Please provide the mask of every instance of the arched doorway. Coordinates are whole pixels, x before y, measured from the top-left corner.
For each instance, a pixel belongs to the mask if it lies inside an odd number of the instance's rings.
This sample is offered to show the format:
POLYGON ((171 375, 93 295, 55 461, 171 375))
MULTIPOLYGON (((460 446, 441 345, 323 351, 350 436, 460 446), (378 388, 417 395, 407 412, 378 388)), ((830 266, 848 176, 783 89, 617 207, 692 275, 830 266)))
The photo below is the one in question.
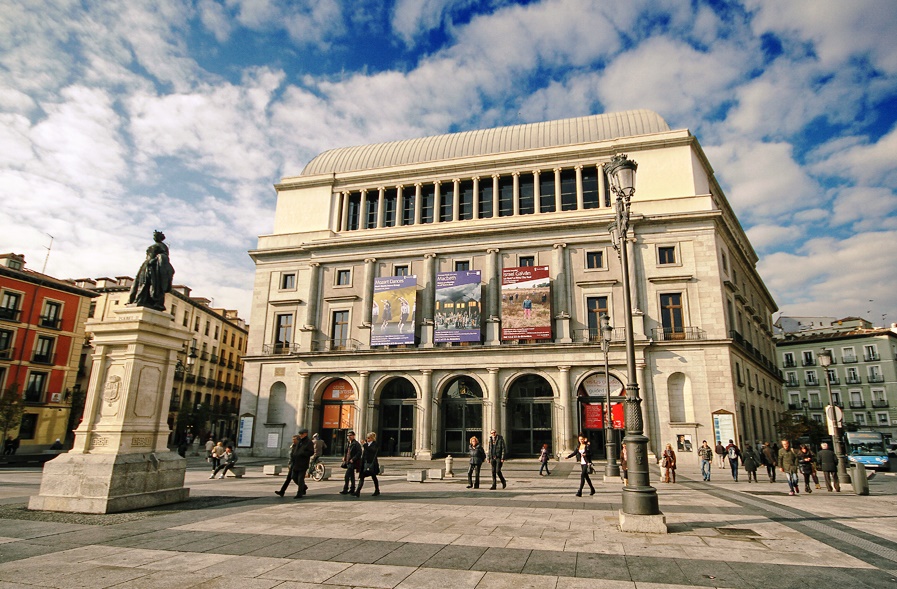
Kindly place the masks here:
POLYGON ((604 373, 597 373, 589 376, 579 386, 577 396, 580 413, 580 432, 584 433, 589 440, 594 458, 606 459, 606 418, 607 394, 610 390, 612 431, 612 440, 616 448, 616 457, 619 458, 621 445, 625 426, 623 401, 625 396, 625 389, 623 383, 613 375, 606 377, 604 373))
POLYGON ((458 377, 450 382, 444 390, 442 397, 442 415, 443 451, 452 454, 463 454, 467 452, 470 437, 475 436, 482 441, 483 437, 482 425, 483 421, 483 393, 478 383, 472 379, 465 377, 458 377))
POLYGON ((555 450, 552 446, 552 411, 553 391, 550 385, 543 377, 536 375, 526 375, 515 380, 510 389, 508 396, 509 452, 514 455, 521 456, 538 455, 543 444, 548 444, 549 450, 552 454, 555 450))
POLYGON ((403 378, 397 378, 390 381, 385 387, 381 395, 380 414, 380 454, 384 456, 412 456, 414 448, 414 416, 416 408, 416 391, 410 382, 403 378))
POLYGON ((319 436, 328 444, 324 454, 341 456, 345 451, 346 432, 354 427, 355 415, 355 408, 354 404, 355 394, 354 388, 347 380, 337 379, 328 384, 322 395, 321 423, 319 436))

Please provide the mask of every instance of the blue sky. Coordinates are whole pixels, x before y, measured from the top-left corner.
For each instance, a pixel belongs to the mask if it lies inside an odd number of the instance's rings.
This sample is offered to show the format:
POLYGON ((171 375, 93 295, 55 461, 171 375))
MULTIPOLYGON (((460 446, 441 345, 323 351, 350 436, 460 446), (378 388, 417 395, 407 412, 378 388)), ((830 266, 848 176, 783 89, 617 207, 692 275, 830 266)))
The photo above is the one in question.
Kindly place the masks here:
POLYGON ((52 234, 54 241, 46 272, 61 277, 134 275, 155 227, 166 231, 179 281, 222 306, 248 313, 254 270, 246 251, 273 226, 274 182, 299 172, 312 157, 329 148, 640 108, 656 110, 674 128, 688 128, 699 138, 729 199, 760 257, 759 271, 783 312, 789 315, 863 316, 878 325, 897 321, 897 69, 897 8, 891 0, 849 2, 748 0, 726 2, 554 0, 524 2, 457 0, 336 1, 218 0, 173 1, 3 0, 0 25, 0 250, 25 253, 29 266, 40 271, 52 234))

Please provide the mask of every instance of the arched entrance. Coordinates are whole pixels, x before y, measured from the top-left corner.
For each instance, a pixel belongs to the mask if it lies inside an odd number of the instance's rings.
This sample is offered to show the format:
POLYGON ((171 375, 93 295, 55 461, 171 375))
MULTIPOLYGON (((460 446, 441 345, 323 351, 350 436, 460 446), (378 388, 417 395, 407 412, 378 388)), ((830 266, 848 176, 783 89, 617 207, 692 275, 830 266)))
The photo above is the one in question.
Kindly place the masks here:
POLYGON ((468 448, 469 438, 475 436, 482 441, 483 437, 482 425, 483 421, 483 393, 478 383, 472 379, 465 377, 458 377, 450 382, 444 390, 442 397, 442 417, 443 451, 452 454, 465 454, 468 448))
POLYGON ((607 394, 609 389, 611 402, 612 440, 616 448, 616 457, 619 458, 621 445, 625 426, 623 401, 625 396, 625 389, 623 383, 612 374, 607 379, 604 373, 591 374, 580 385, 577 392, 580 418, 580 432, 584 433, 589 440, 593 457, 597 459, 606 459, 606 418, 607 394))
POLYGON ((340 456, 345 452, 346 432, 354 427, 355 415, 355 408, 354 404, 355 394, 354 388, 347 380, 337 379, 328 384, 322 395, 321 427, 318 433, 328 446, 324 454, 340 456))
POLYGON ((388 383, 381 394, 380 415, 380 454, 384 456, 412 456, 414 448, 414 417, 416 406, 416 393, 412 384, 404 378, 395 378, 388 383))
POLYGON ((552 446, 552 411, 553 391, 550 385, 543 377, 536 375, 527 375, 519 378, 513 382, 508 395, 509 453, 520 456, 538 455, 543 444, 548 444, 549 451, 553 453, 555 450, 552 446))

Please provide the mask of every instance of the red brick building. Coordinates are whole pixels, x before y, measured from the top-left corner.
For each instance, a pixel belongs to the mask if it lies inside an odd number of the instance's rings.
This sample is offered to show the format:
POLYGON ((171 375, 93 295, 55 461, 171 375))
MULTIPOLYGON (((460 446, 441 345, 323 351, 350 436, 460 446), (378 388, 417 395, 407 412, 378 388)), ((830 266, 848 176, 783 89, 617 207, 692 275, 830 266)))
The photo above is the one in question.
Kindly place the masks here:
POLYGON ((8 425, 7 436, 20 439, 20 453, 38 452, 47 448, 58 438, 66 441, 72 402, 77 396, 75 387, 91 299, 98 295, 73 284, 25 268, 24 257, 16 254, 0 254, 0 391, 13 391, 24 400, 25 410, 19 423, 8 425))

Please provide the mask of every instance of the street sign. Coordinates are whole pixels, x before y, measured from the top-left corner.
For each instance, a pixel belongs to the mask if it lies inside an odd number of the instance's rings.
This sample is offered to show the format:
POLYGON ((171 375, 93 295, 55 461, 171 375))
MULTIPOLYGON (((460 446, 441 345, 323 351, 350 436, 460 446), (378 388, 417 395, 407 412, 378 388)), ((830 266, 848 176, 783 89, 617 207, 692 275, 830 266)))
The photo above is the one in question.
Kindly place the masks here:
POLYGON ((830 435, 834 435, 834 427, 843 428, 843 412, 841 408, 833 405, 826 405, 825 410, 828 432, 830 435))

